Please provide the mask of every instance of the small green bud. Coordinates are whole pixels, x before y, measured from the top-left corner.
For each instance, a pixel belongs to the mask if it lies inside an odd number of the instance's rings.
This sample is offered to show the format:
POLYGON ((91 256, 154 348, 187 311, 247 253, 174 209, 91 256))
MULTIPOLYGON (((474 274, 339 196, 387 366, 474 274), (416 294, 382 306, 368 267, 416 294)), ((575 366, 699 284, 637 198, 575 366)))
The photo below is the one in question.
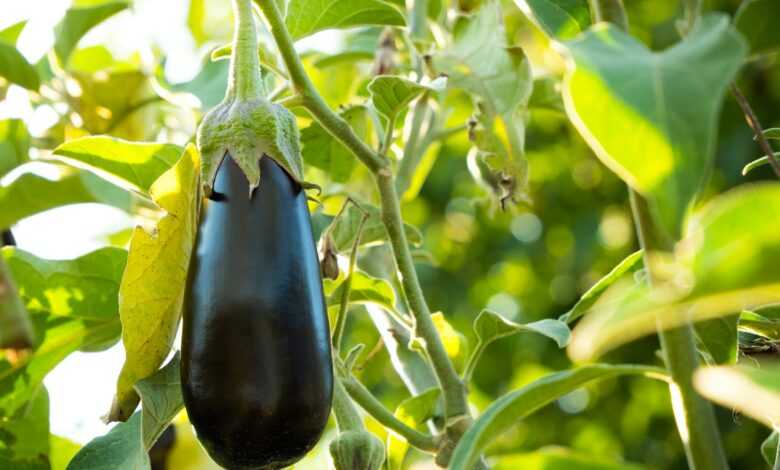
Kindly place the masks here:
POLYGON ((340 433, 330 444, 330 452, 335 466, 337 470, 379 470, 383 465, 385 458, 385 452, 383 443, 377 437, 365 430, 351 430, 340 433))

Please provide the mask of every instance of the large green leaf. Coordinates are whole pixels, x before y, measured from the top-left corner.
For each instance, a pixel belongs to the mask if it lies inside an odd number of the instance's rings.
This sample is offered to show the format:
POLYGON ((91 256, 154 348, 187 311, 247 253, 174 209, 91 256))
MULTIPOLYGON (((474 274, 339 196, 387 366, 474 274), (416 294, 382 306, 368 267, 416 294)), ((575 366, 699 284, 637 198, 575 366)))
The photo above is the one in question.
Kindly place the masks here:
POLYGON ((64 17, 55 27, 55 39, 54 50, 62 64, 67 64, 69 58, 81 38, 91 29, 108 18, 128 7, 129 3, 125 1, 112 1, 90 6, 76 6, 67 10, 64 17))
POLYGON ((118 290, 127 255, 124 250, 116 248, 104 248, 72 260, 45 260, 13 247, 3 247, 2 253, 14 276, 22 299, 31 315, 38 343, 34 347, 31 355, 18 363, 12 363, 11 358, 0 355, 0 416, 13 414, 32 397, 46 374, 68 355, 76 350, 91 351, 103 349, 116 342, 121 330, 118 313, 118 290))
POLYGON ((197 230, 200 204, 199 179, 199 157, 195 146, 190 144, 176 165, 157 179, 150 189, 151 198, 166 212, 151 234, 140 227, 136 227, 131 240, 128 261, 121 281, 119 310, 123 329, 122 338, 126 354, 125 362, 118 377, 116 398, 109 416, 109 420, 123 420, 129 417, 139 401, 134 386, 137 381, 147 377, 156 372, 169 353, 179 324, 190 257, 194 244, 197 230))
MULTIPOLYGON (((395 417, 405 424, 413 428, 420 430, 424 429, 424 423, 435 416, 441 393, 440 388, 432 388, 420 394, 406 399, 399 404, 394 413, 395 417)), ((387 464, 388 470, 401 470, 406 456, 410 448, 409 442, 396 436, 392 433, 388 433, 387 440, 387 464)))
POLYGON ((780 30, 777 26, 777 19, 780 15, 780 3, 775 0, 746 0, 741 3, 734 20, 736 28, 747 40, 750 46, 751 54, 761 54, 775 52, 780 48, 780 30))
POLYGON ((0 75, 11 83, 19 85, 30 90, 37 91, 40 85, 40 79, 37 71, 13 45, 0 41, 0 75))
POLYGON ((5 120, 0 120, 0 178, 16 167, 29 160, 30 136, 23 121, 18 119, 9 119, 5 120))
POLYGON ((19 36, 23 30, 27 23, 27 20, 23 20, 5 28, 2 30, 0 30, 0 42, 4 42, 6 43, 15 45, 17 42, 19 36))
POLYGON ((322 30, 337 28, 346 28, 364 25, 386 25, 401 26, 405 25, 405 18, 399 10, 390 4, 379 0, 290 0, 287 8, 286 23, 288 30, 295 40, 322 30))
MULTIPOLYGON (((386 229, 381 219, 381 213, 380 209, 367 203, 360 202, 362 210, 350 204, 338 219, 334 219, 334 226, 331 232, 338 252, 345 253, 351 249, 358 231, 363 215, 363 211, 367 212, 369 216, 364 223, 361 239, 361 245, 374 245, 384 242, 387 238, 386 229)), ((422 242, 422 235, 416 227, 405 223, 404 228, 409 243, 416 246, 422 242)))
POLYGON ((712 366, 699 369, 694 376, 694 383, 697 390, 706 397, 725 406, 733 408, 775 429, 780 425, 780 366, 775 364, 758 367, 741 365, 737 366, 712 366))
POLYGON ((665 374, 663 370, 653 367, 630 365, 614 365, 596 364, 568 370, 547 375, 519 389, 505 395, 494 402, 479 416, 461 439, 453 454, 449 469, 455 470, 471 470, 485 446, 496 439, 499 435, 533 412, 567 394, 591 382, 628 374, 636 374, 665 380, 665 374))
POLYGON ((700 343, 700 348, 705 354, 708 362, 715 364, 736 364, 739 350, 738 343, 738 325, 739 315, 735 314, 696 323, 695 328, 696 335, 700 343))
POLYGON ((79 171, 57 180, 52 180, 30 173, 24 174, 5 187, 0 187, 0 228, 7 228, 24 218, 47 210, 66 205, 81 203, 100 203, 112 206, 131 213, 142 202, 139 197, 108 182, 103 179, 88 172, 79 171))
POLYGON ((178 145, 140 142, 132 142, 108 136, 89 136, 68 141, 57 147, 53 152, 55 157, 74 166, 80 166, 103 175, 107 174, 129 184, 134 188, 147 194, 153 182, 176 163, 184 150, 178 145))
POLYGON ((589 360, 616 346, 653 332, 658 328, 672 328, 688 321, 707 320, 731 315, 737 312, 780 301, 780 271, 776 268, 780 262, 780 233, 777 229, 777 222, 780 218, 780 183, 772 182, 739 187, 715 198, 692 217, 687 227, 687 237, 678 245, 676 262, 667 266, 668 275, 652 289, 646 285, 627 282, 615 284, 583 319, 574 332, 569 352, 575 360, 589 360))
POLYGON ((175 416, 183 407, 180 380, 180 360, 178 352, 167 365, 151 376, 138 382, 135 387, 142 400, 143 406, 142 410, 133 414, 126 422, 119 423, 106 434, 93 440, 81 449, 68 466, 68 470, 142 470, 150 468, 148 452, 175 416))
POLYGON ((567 45, 571 59, 565 83, 564 100, 570 119, 599 158, 633 188, 647 198, 654 216, 668 237, 679 239, 683 217, 709 172, 715 147, 718 118, 724 93, 741 65, 746 52, 744 42, 723 15, 713 14, 702 18, 684 41, 662 52, 652 52, 637 40, 612 25, 600 24, 567 45))
POLYGON ((519 8, 541 29, 553 39, 564 40, 570 39, 587 29, 591 21, 591 15, 587 0, 514 0, 519 8))
MULTIPOLYGON (((375 278, 359 270, 355 270, 352 275, 349 304, 374 304, 391 311, 395 310, 395 293, 390 283, 382 279, 375 278)), ((338 281, 332 281, 327 278, 324 282, 324 287, 327 298, 327 305, 330 307, 340 305, 343 294, 344 284, 343 280, 338 281)))
POLYGON ((569 341, 570 333, 568 326, 560 320, 544 319, 530 323, 524 324, 520 324, 510 321, 499 314, 490 310, 482 310, 475 320, 473 327, 479 341, 484 346, 498 339, 522 332, 531 332, 543 335, 555 341, 560 348, 566 347, 569 341))

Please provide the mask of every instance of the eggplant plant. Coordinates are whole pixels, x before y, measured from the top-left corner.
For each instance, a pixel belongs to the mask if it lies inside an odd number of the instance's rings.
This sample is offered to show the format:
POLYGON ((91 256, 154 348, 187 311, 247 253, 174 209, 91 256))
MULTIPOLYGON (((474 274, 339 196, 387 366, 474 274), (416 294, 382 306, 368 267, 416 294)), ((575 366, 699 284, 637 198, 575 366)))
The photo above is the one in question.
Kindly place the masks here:
POLYGON ((772 150, 780 119, 779 35, 769 19, 780 17, 776 0, 624 2, 620 0, 196 0, 178 2, 76 1, 61 15, 49 52, 33 61, 23 41, 35 34, 25 19, 0 28, 0 313, 0 468, 105 469, 277 469, 400 470, 410 468, 489 469, 780 468, 780 310, 780 157, 772 150), (58 387, 48 374, 109 347, 124 350, 124 362, 108 372, 116 391, 105 401, 110 429, 81 443, 60 434, 58 387), (187 37, 205 56, 196 75, 185 82, 170 77, 175 58, 164 46, 135 44, 140 53, 127 57, 95 41, 102 31, 143 42, 121 25, 137 25, 165 11, 186 15, 187 37), (70 259, 42 255, 41 240, 57 245, 56 226, 33 237, 27 226, 71 205, 74 219, 89 217, 83 203, 110 206, 136 227, 104 235, 95 248, 70 259))

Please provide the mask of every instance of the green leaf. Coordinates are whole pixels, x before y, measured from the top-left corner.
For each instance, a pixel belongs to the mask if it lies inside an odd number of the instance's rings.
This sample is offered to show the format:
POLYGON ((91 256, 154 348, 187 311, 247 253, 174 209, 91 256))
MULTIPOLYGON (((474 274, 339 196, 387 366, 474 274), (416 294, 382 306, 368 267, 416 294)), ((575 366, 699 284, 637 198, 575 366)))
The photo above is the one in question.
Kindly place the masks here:
POLYGON ((40 79, 37 71, 13 45, 4 42, 0 42, 0 76, 12 83, 33 91, 37 91, 40 86, 40 79))
POLYGON ((648 467, 623 461, 616 461, 593 455, 565 448, 549 446, 532 452, 519 454, 500 456, 493 467, 494 470, 514 470, 518 469, 529 470, 644 470, 648 467))
POLYGON ((765 364, 760 367, 742 365, 732 366, 713 366, 700 368, 694 375, 694 384, 696 388, 703 396, 724 406, 732 408, 757 420, 772 428, 776 427, 780 421, 780 367, 776 364, 765 364))
POLYGON ((628 374, 636 374, 665 380, 664 370, 645 366, 596 364, 549 374, 519 389, 505 395, 494 402, 476 419, 474 423, 462 437, 453 454, 449 469, 454 470, 471 470, 485 447, 502 433, 515 425, 519 421, 546 405, 571 392, 591 382, 628 374))
POLYGON ((739 319, 739 315, 731 315, 723 317, 696 323, 695 328, 696 335, 701 343, 701 346, 709 357, 711 363, 720 365, 727 364, 736 364, 739 350, 738 344, 738 333, 737 324, 739 319))
POLYGON ((567 40, 576 36, 590 26, 591 15, 587 0, 515 0, 515 2, 525 15, 552 39, 561 40, 567 40))
POLYGON ((52 152, 60 160, 73 165, 83 167, 100 175, 109 175, 129 184, 134 188, 144 193, 148 193, 153 182, 174 165, 181 155, 183 150, 179 145, 139 142, 132 142, 108 136, 88 136, 64 142, 52 152))
MULTIPOLYGON (((342 183, 348 182, 353 171, 357 164, 355 156, 343 144, 338 141, 318 123, 315 121, 301 131, 302 156, 305 163, 324 171, 333 182, 342 183)), ((341 117, 346 121, 361 140, 365 141, 369 135, 370 124, 367 109, 363 106, 353 106, 341 112, 341 117)))
POLYGON ((8 27, 0 31, 0 42, 4 42, 8 44, 15 45, 17 41, 19 36, 23 30, 27 23, 27 20, 23 20, 8 27))
POLYGON ((40 385, 45 375, 70 353, 78 350, 87 351, 102 350, 114 344, 119 337, 121 329, 118 314, 118 290, 127 255, 126 251, 116 248, 104 248, 72 260, 45 260, 13 247, 3 247, 2 253, 15 278, 20 295, 32 319, 36 337, 41 341, 34 346, 32 354, 20 363, 12 365, 9 358, 0 355, 0 416, 11 415, 27 402, 40 385))
POLYGON ((178 106, 199 109, 206 112, 221 102, 224 98, 228 77, 229 61, 216 61, 206 60, 197 75, 190 81, 172 84, 167 83, 164 77, 164 71, 162 67, 158 68, 155 78, 160 85, 158 91, 164 99, 178 106))
MULTIPOLYGON (((764 156, 752 161, 743 167, 742 174, 744 176, 748 174, 751 171, 759 167, 765 166, 770 164, 770 159, 766 156, 764 156)), ((774 157, 780 159, 780 152, 775 152, 774 157)))
POLYGON ((735 16, 734 23, 737 29, 747 40, 749 44, 751 55, 764 54, 774 52, 780 47, 780 31, 776 26, 776 20, 780 15, 780 4, 773 0, 747 0, 742 2, 735 16))
POLYGON ((142 400, 142 410, 133 414, 126 422, 118 423, 105 435, 94 439, 81 449, 68 466, 68 470, 141 470, 150 468, 148 452, 175 416, 183 407, 180 380, 180 353, 176 353, 167 365, 151 376, 138 382, 135 387, 142 400))
POLYGON ((587 291, 583 294, 577 302, 566 314, 563 315, 558 319, 566 323, 570 324, 585 314, 596 302, 606 290, 630 271, 637 269, 642 266, 642 260, 643 252, 640 250, 631 254, 624 259, 606 275, 600 279, 587 291))
POLYGON ((187 25, 197 45, 202 45, 207 38, 203 26, 206 15, 205 0, 190 0, 187 18, 187 25))
POLYGON ((780 444, 780 434, 776 429, 764 440, 761 446, 761 451, 762 455, 769 466, 773 468, 777 454, 777 449, 780 444))
MULTIPOLYGON (((422 428, 424 423, 435 416, 441 392, 440 388, 431 388, 419 394, 406 399, 399 404, 394 413, 395 417, 405 424, 418 430, 422 428)), ((387 442, 387 462, 388 470, 401 470, 403 467, 403 463, 410 447, 407 441, 397 437, 392 433, 388 433, 387 442)))
POLYGON ((521 332, 526 331, 540 334, 554 340, 561 349, 569 343, 570 332, 568 326, 563 322, 559 320, 545 319, 526 324, 519 324, 506 319, 498 313, 488 310, 482 310, 474 322, 474 330, 479 340, 482 344, 486 345, 498 339, 521 332))
POLYGON ((677 246, 677 260, 667 265, 668 275, 652 289, 645 284, 616 283, 603 297, 575 329, 569 351, 570 356, 576 360, 590 360, 610 349, 661 328, 672 328, 688 321, 700 321, 727 316, 743 310, 780 302, 780 272, 776 268, 780 260, 780 235, 775 222, 780 219, 780 183, 770 182, 739 187, 715 198, 690 218, 686 231, 687 237, 677 246))
POLYGON ((450 358, 457 371, 462 370, 468 360, 469 354, 469 346, 467 338, 453 327, 447 320, 442 312, 435 312, 431 314, 431 318, 447 354, 450 358))
POLYGON ((138 197, 90 173, 79 171, 58 180, 52 180, 30 173, 24 174, 5 187, 0 187, 0 228, 6 228, 27 217, 44 211, 65 205, 83 203, 102 203, 132 213, 140 202, 138 197))
POLYGON ((529 63, 521 49, 511 47, 507 44, 503 17, 499 3, 491 0, 485 4, 474 17, 464 18, 456 25, 454 43, 451 47, 434 56, 435 70, 447 73, 449 86, 466 90, 480 97, 490 114, 509 115, 528 102, 532 91, 532 80, 529 63))
POLYGON ((118 1, 114 2, 107 2, 92 6, 74 7, 67 10, 63 19, 54 28, 55 38, 54 51, 62 64, 67 65, 70 56, 81 38, 91 29, 108 18, 128 7, 129 3, 125 1, 118 1))
POLYGON ((48 469, 49 439, 49 397, 46 388, 42 386, 34 393, 21 415, 9 420, 0 421, 0 467, 9 469, 29 466, 33 468, 48 469))
MULTIPOLYGON (((373 277, 362 271, 356 270, 352 273, 352 277, 349 304, 375 304, 392 311, 395 309, 395 294, 391 285, 385 280, 373 277)), ((333 281, 326 279, 324 288, 327 295, 327 305, 330 307, 340 305, 344 287, 343 281, 337 284, 333 281)))
MULTIPOLYGON (((336 249, 341 253, 345 253, 350 250, 354 242, 363 214, 361 210, 350 204, 345 210, 341 217, 335 220, 335 226, 332 233, 336 249)), ((361 246, 370 246, 384 242, 387 238, 387 233, 381 218, 380 209, 367 203, 361 202, 361 208, 370 215, 365 222, 361 239, 361 246)), ((418 229, 404 222, 405 233, 409 243, 418 247, 422 242, 422 236, 418 229)))
POLYGON ((633 188, 647 198, 654 216, 665 234, 676 241, 680 235, 683 217, 709 172, 714 152, 718 118, 724 93, 741 65, 746 52, 745 45, 724 15, 712 14, 703 17, 684 41, 662 52, 652 52, 637 40, 612 25, 600 24, 567 45, 572 58, 565 82, 564 100, 569 118, 599 158, 633 188))
POLYGON ((383 25, 402 26, 406 25, 404 16, 399 10, 388 3, 378 0, 290 0, 287 9, 286 22, 287 28, 294 39, 299 39, 321 30, 337 28, 347 28, 365 25, 383 25))
POLYGON ((392 122, 404 111, 413 100, 427 91, 442 91, 446 86, 446 78, 442 77, 427 84, 418 83, 399 76, 385 75, 381 75, 372 79, 367 86, 374 108, 386 119, 392 122))
POLYGON ((29 160, 30 141, 31 141, 28 131, 23 121, 19 119, 8 119, 6 120, 0 120, 0 178, 16 167, 24 163, 29 160))
POLYGON ((158 369, 168 354, 176 334, 181 312, 190 257, 194 244, 198 225, 200 194, 198 190, 199 176, 198 154, 194 146, 190 143, 177 164, 158 178, 150 189, 151 198, 167 213, 158 223, 152 234, 137 226, 131 239, 127 267, 122 278, 119 311, 123 329, 122 340, 127 355, 118 379, 116 398, 109 415, 109 420, 123 420, 128 418, 138 404, 138 397, 133 387, 138 380, 148 377, 158 369))

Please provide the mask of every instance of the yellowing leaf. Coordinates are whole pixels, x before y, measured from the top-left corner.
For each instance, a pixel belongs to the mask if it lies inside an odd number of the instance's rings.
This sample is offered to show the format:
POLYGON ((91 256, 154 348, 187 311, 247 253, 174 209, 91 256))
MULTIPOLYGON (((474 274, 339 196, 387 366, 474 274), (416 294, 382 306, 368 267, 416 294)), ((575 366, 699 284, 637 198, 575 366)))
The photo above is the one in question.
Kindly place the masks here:
POLYGON ((159 177, 150 188, 150 194, 155 202, 168 213, 158 223, 154 233, 147 233, 143 228, 136 228, 130 243, 129 257, 120 288, 120 317, 123 328, 123 342, 126 352, 126 359, 118 380, 116 397, 109 418, 111 420, 125 420, 131 415, 139 399, 132 385, 156 372, 169 352, 176 333, 181 312, 189 260, 196 236, 199 204, 198 185, 199 156, 194 146, 190 144, 177 164, 159 177))
POLYGON ((465 363, 465 361, 468 356, 468 343, 464 335, 453 328, 447 321, 442 312, 436 312, 431 314, 434 325, 440 336, 446 352, 449 357, 454 361, 456 368, 461 369, 465 363))

